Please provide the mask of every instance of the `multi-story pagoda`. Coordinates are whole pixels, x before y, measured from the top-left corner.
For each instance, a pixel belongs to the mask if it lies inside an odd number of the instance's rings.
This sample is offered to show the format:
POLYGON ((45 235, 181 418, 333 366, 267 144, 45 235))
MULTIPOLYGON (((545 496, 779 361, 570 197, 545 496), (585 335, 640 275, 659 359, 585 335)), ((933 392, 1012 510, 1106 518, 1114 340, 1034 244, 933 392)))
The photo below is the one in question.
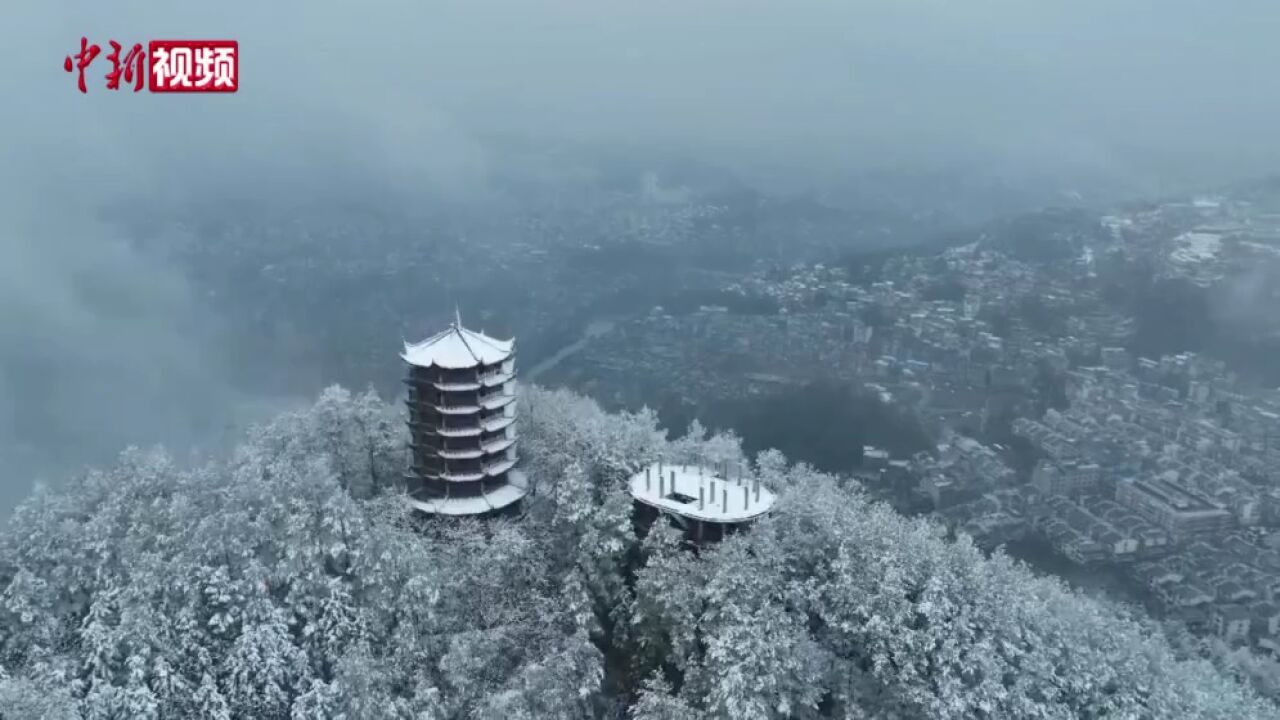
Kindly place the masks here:
POLYGON ((459 317, 447 329, 417 344, 406 343, 402 358, 409 364, 407 383, 412 462, 408 476, 410 504, 418 510, 431 515, 471 516, 513 511, 528 492, 526 478, 517 468, 514 340, 503 341, 463 328, 459 317))

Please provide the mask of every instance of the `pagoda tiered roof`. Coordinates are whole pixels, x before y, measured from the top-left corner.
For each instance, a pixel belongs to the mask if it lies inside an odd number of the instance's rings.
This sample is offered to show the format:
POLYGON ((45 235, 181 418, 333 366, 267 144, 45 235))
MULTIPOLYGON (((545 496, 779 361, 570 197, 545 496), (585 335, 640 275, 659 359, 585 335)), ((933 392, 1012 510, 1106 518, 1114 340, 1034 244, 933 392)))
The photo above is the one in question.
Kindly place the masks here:
POLYGON ((435 367, 446 369, 467 369, 485 365, 499 364, 510 357, 514 350, 514 340, 501 340, 462 327, 460 318, 444 330, 418 343, 406 343, 401 357, 411 365, 424 368, 435 367))
POLYGON ((409 496, 408 501, 411 506, 425 513, 453 516, 477 515, 502 509, 518 501, 528 493, 527 481, 522 473, 514 471, 509 474, 508 483, 485 494, 467 497, 426 499, 409 496))

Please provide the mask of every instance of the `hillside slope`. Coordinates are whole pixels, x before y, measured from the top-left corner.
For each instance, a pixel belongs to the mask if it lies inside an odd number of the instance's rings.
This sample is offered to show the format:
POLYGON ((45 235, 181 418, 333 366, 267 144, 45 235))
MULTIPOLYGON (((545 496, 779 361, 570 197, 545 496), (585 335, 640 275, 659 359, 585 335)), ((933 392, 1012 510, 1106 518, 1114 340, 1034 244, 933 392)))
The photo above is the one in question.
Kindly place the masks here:
POLYGON ((989 561, 967 543, 946 543, 929 524, 903 519, 831 478, 766 451, 752 461, 752 470, 783 494, 774 517, 702 554, 688 552, 665 530, 636 541, 621 483, 623 468, 652 458, 742 462, 740 443, 730 435, 665 442, 652 414, 609 415, 581 396, 526 388, 521 448, 538 489, 522 521, 414 526, 393 493, 406 442, 398 416, 375 397, 331 389, 311 408, 254 430, 227 462, 185 470, 159 452, 127 451, 115 466, 27 500, 1 538, 0 715, 7 718, 688 718, 1263 718, 1280 714, 1206 664, 1176 661, 1163 638, 1123 612, 1085 599, 1000 557, 989 561))

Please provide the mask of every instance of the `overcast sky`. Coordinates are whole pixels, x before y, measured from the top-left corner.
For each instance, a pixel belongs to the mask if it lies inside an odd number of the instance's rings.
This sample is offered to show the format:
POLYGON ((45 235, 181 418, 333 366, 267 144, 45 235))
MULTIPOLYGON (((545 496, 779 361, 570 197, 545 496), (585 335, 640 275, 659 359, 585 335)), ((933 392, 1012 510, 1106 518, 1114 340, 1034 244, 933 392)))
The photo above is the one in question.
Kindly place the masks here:
POLYGON ((521 137, 537 144, 590 143, 672 151, 746 168, 781 167, 803 176, 882 166, 923 169, 956 162, 1041 174, 1087 170, 1125 177, 1223 180, 1275 171, 1280 157, 1280 4, 1272 0, 859 0, 435 1, 334 3, 326 0, 71 2, 20 0, 6 9, 0 83, 0 402, 0 474, 0 504, 25 491, 29 467, 12 460, 23 447, 27 466, 41 464, 51 426, 70 448, 97 434, 102 445, 164 437, 209 419, 191 417, 194 397, 213 403, 229 395, 207 341, 209 321, 178 273, 127 248, 127 239, 98 219, 102 210, 129 196, 179 208, 190 198, 326 194, 390 186, 410 197, 478 198, 505 159, 490 137, 521 137), (231 38, 241 42, 241 90, 234 96, 153 95, 104 89, 105 56, 91 66, 86 96, 60 65, 84 35, 102 46, 167 38, 231 38))
POLYGON ((4 75, 5 97, 19 100, 4 117, 9 138, 67 148, 96 143, 92 164, 110 158, 149 175, 205 169, 236 176, 250 162, 292 169, 349 161, 369 168, 473 180, 491 159, 475 141, 489 133, 685 148, 726 158, 847 166, 890 162, 927 165, 947 159, 1159 166, 1181 171, 1247 174, 1270 170, 1280 150, 1273 124, 1280 102, 1280 6, 1268 0, 1035 0, 796 0, 649 0, 642 2, 431 0, 357 3, 283 1, 28 3, 11 28, 4 52, 13 70, 4 75), (235 97, 112 96, 100 87, 81 97, 59 64, 83 33, 95 41, 207 36, 237 38, 243 45, 243 90, 235 97))

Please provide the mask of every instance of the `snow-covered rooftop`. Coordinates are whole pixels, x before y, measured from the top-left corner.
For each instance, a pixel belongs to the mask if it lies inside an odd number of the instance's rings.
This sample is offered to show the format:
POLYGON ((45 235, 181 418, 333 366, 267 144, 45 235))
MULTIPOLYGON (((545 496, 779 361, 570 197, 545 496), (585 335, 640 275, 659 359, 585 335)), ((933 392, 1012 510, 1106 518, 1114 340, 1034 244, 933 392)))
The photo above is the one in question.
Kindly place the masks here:
POLYGON ((459 319, 446 329, 418 343, 406 343, 402 358, 409 364, 421 367, 438 367, 448 369, 464 369, 476 367, 481 364, 496 364, 510 357, 514 347, 514 340, 501 340, 463 328, 459 319))
POLYGON ((767 513, 776 501, 774 493, 749 478, 742 480, 726 479, 714 470, 697 466, 671 465, 655 463, 629 478, 629 489, 634 499, 659 510, 703 521, 723 523, 737 523, 753 519, 767 513))
POLYGON ((1173 262, 1181 264, 1193 264, 1214 259, 1222 247, 1222 238, 1221 234, 1202 232, 1189 232, 1174 238, 1175 249, 1171 252, 1169 257, 1173 262))
POLYGON ((519 471, 512 470, 508 475, 508 484, 494 490, 482 496, 426 500, 409 496, 408 501, 411 506, 418 510, 426 513, 453 516, 479 515, 506 507, 523 498, 528 493, 526 477, 519 471))

